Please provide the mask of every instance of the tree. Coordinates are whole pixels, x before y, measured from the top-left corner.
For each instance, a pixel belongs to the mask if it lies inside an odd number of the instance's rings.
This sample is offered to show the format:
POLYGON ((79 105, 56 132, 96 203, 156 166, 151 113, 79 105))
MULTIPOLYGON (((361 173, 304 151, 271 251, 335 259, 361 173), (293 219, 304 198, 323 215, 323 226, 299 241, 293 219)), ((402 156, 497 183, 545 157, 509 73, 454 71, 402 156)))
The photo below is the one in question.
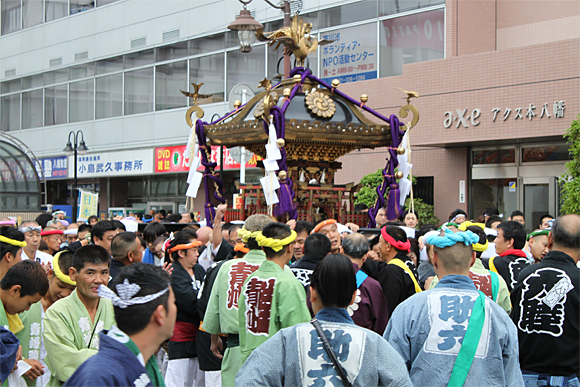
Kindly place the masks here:
MULTIPOLYGON (((377 196, 376 188, 383 182, 382 169, 377 170, 377 171, 364 176, 359 183, 361 186, 360 190, 355 195, 355 204, 363 203, 370 207, 374 206, 377 196)), ((418 218, 418 225, 420 226, 426 224, 439 224, 439 219, 434 214, 434 207, 424 202, 418 198, 414 198, 414 202, 415 212, 418 218)), ((410 198, 407 198, 405 204, 406 208, 409 208, 410 204, 410 198)), ((413 178, 413 184, 417 184, 415 178, 413 178)))
POLYGON ((572 121, 570 127, 564 135, 570 147, 569 151, 571 159, 570 161, 566 163, 566 171, 560 178, 563 197, 561 204, 561 212, 564 214, 580 214, 580 115, 578 115, 575 120, 572 121))

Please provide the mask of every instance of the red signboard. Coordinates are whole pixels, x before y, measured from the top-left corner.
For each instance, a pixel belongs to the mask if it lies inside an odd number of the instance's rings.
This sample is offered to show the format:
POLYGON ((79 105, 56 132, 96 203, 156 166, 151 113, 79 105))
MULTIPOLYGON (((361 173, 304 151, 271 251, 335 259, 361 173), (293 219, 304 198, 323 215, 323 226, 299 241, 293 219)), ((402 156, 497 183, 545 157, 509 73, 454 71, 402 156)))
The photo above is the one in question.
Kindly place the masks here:
MULTIPOLYGON (((178 146, 155 148, 155 173, 164 173, 187 172, 189 171, 188 162, 189 164, 189 157, 185 155, 186 145, 182 145, 178 146)), ((231 170, 238 169, 242 166, 231 157, 229 150, 224 148, 224 161, 223 170, 231 170)), ((220 155, 218 146, 211 146, 211 161, 215 162, 219 165, 215 168, 219 170, 220 155)), ((261 158, 254 154, 252 158, 246 163, 246 168, 253 168, 257 167, 257 160, 261 160, 261 158)), ((203 171, 204 167, 200 165, 197 171, 203 171)))

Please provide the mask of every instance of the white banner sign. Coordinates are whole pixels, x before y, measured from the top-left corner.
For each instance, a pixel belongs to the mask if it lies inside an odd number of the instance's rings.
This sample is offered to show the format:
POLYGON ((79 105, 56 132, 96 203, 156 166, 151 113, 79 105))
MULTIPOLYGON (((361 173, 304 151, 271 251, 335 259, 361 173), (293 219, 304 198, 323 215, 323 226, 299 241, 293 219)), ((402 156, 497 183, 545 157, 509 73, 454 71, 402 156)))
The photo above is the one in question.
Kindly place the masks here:
MULTIPOLYGON (((78 156, 77 167, 77 175, 79 178, 92 177, 108 177, 153 174, 153 149, 147 149, 145 150, 136 150, 116 152, 110 152, 94 153, 78 156)), ((68 163, 68 176, 74 176, 74 156, 69 156, 68 163)))

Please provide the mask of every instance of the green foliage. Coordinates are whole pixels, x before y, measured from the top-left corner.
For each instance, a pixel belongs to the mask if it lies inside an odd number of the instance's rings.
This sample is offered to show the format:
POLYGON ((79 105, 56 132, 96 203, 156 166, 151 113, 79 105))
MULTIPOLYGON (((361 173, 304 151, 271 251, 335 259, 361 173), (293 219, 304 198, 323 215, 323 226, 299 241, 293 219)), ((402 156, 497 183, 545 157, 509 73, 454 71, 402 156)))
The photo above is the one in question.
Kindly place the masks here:
MULTIPOLYGON (((417 228, 427 224, 439 225, 440 221, 434 214, 434 206, 426 203, 419 198, 414 198, 414 205, 415 213, 418 219, 418 223, 417 228)), ((410 209, 411 204, 410 202, 410 198, 407 198, 405 205, 407 209, 410 209)))
POLYGON ((360 182, 361 188, 355 195, 355 204, 363 203, 370 207, 374 206, 375 202, 377 198, 376 188, 383 182, 382 168, 374 172, 367 175, 362 178, 360 182))
MULTIPOLYGON (((358 193, 355 194, 355 204, 363 203, 370 207, 374 206, 377 196, 376 189, 383 181, 382 168, 363 177, 360 182, 361 188, 358 193)), ((420 226, 426 224, 439 224, 439 219, 434 214, 434 210, 433 206, 423 202, 421 199, 415 197, 414 202, 415 212, 418 218, 418 225, 420 226)), ((407 198, 405 205, 408 209, 410 205, 410 198, 407 198)), ((412 183, 416 183, 415 177, 412 183)))
POLYGON ((570 127, 564 135, 570 147, 569 151, 572 160, 566 163, 566 172, 560 178, 562 191, 563 195, 561 211, 564 214, 580 214, 580 115, 578 115, 575 120, 572 121, 570 127))

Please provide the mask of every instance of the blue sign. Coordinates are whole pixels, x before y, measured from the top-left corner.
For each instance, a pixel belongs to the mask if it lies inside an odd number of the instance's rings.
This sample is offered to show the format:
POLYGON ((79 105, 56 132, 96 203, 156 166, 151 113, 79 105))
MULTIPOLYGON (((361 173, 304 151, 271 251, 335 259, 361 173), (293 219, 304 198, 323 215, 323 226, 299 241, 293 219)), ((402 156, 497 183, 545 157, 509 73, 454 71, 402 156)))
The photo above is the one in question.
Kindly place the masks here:
POLYGON ((43 169, 45 178, 47 179, 57 179, 68 178, 67 156, 60 156, 59 157, 55 157, 41 158, 39 159, 43 169))
POLYGON ((509 192, 516 192, 516 182, 514 181, 510 181, 508 184, 509 192))

